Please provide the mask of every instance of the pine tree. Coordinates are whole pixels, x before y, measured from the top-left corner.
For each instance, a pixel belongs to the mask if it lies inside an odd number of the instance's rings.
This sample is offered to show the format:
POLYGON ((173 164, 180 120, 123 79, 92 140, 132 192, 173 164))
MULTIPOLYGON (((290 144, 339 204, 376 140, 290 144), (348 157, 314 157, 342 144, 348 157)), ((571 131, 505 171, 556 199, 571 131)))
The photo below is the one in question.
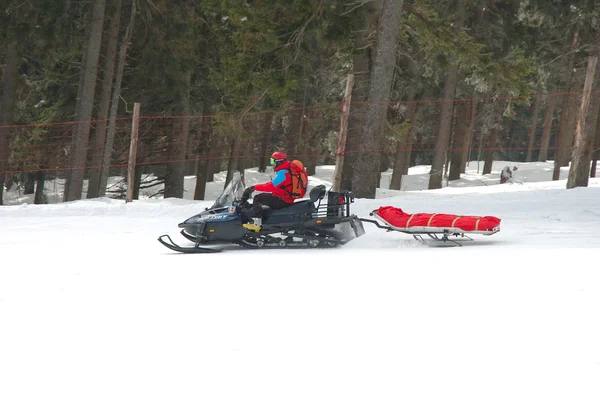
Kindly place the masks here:
POLYGON ((106 5, 106 0, 94 0, 92 9, 92 13, 88 28, 85 49, 83 54, 80 75, 79 91, 75 113, 75 129, 71 148, 72 158, 72 168, 67 177, 67 184, 65 188, 64 200, 69 201, 81 199, 83 189, 84 171, 86 167, 86 162, 90 129, 95 95, 96 81, 102 36, 104 17, 106 5))
POLYGON ((371 74, 370 74, 368 94, 368 103, 365 110, 364 123, 358 141, 359 152, 353 163, 352 185, 353 191, 357 197, 375 198, 378 181, 379 152, 382 133, 387 111, 387 102, 389 101, 399 39, 398 34, 404 1, 390 0, 384 0, 379 19, 379 27, 377 31, 377 41, 371 74))

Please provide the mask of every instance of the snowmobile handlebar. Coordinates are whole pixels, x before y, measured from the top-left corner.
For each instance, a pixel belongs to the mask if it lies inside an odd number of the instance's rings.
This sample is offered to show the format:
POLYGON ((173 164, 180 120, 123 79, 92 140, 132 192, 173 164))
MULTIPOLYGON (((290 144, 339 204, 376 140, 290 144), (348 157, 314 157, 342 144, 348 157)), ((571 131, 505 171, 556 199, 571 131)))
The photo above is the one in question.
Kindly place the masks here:
POLYGON ((247 187, 244 191, 240 200, 240 204, 241 203, 247 202, 251 195, 255 190, 254 186, 247 187))

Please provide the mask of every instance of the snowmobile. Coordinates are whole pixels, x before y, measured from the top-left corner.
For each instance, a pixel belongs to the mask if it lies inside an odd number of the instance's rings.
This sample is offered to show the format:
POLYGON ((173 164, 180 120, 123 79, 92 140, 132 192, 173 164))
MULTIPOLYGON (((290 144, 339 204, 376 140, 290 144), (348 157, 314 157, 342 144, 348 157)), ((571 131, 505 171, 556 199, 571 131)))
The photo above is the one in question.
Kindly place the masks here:
POLYGON ((312 188, 307 198, 298 199, 291 205, 282 209, 274 209, 264 206, 262 229, 258 232, 251 231, 241 226, 252 219, 252 205, 243 195, 245 188, 242 176, 236 172, 232 179, 211 207, 202 212, 191 217, 179 224, 180 232, 185 238, 194 243, 193 246, 179 246, 167 235, 163 235, 158 238, 159 242, 171 250, 182 253, 211 253, 223 251, 222 245, 233 244, 248 248, 261 248, 276 247, 281 248, 304 247, 313 248, 343 245, 365 233, 361 220, 357 216, 350 213, 350 204, 354 202, 354 195, 350 192, 327 192, 325 185, 319 185, 312 188), (327 203, 322 202, 327 193, 327 203))

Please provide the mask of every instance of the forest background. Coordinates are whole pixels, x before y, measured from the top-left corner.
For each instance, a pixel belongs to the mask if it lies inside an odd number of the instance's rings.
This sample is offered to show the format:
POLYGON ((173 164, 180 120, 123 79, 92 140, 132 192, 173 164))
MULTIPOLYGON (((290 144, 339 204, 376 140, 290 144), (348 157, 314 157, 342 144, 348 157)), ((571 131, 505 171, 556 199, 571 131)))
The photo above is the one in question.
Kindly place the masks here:
POLYGON ((468 160, 484 160, 483 174, 491 173, 493 160, 553 162, 555 180, 560 177, 560 167, 570 165, 567 188, 586 186, 600 156, 600 66, 597 61, 600 50, 600 0, 505 0, 237 0, 1 0, 0 15, 0 205, 3 190, 16 183, 35 195, 35 203, 44 203, 44 181, 58 178, 65 179, 65 201, 106 196, 108 176, 127 174, 132 124, 137 124, 135 192, 145 185, 164 184, 163 197, 183 197, 184 175, 196 175, 195 199, 203 199, 206 185, 218 171, 227 170, 229 179, 234 171, 254 167, 265 171, 270 154, 277 149, 303 161, 310 175, 318 164, 337 164, 337 187, 353 190, 357 197, 374 198, 382 170, 394 169, 390 189, 399 189, 410 165, 431 164, 429 189, 441 189, 444 180, 458 180, 468 160), (137 103, 142 115, 132 113, 137 103))

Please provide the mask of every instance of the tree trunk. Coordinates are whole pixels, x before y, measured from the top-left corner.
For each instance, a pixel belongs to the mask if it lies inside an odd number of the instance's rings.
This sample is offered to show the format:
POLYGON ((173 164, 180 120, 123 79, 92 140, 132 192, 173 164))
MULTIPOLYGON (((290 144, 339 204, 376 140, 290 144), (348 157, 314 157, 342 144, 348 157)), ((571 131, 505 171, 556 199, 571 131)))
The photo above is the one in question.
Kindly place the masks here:
POLYGON ((184 192, 184 185, 188 135, 189 131, 191 108, 190 103, 191 81, 191 71, 187 71, 183 79, 185 88, 182 94, 180 105, 181 118, 174 119, 174 130, 169 143, 169 150, 170 154, 165 177, 165 187, 164 198, 170 197, 183 198, 184 192))
POLYGON ((314 176, 316 173, 316 168, 318 160, 318 156, 312 156, 308 158, 305 166, 306 170, 308 176, 314 176))
POLYGON ((213 134, 211 138, 209 153, 208 171, 207 178, 207 182, 214 182, 214 174, 221 172, 221 168, 222 158, 221 160, 222 152, 222 139, 214 134, 213 134))
POLYGON ((589 59, 581 105, 579 111, 577 125, 575 133, 575 145, 567 181, 567 189, 578 187, 587 187, 589 179, 590 165, 592 158, 592 150, 596 133, 597 119, 600 108, 600 96, 597 89, 593 94, 592 91, 594 83, 600 83, 600 68, 597 67, 598 57, 600 53, 600 31, 599 33, 596 54, 589 59))
POLYGON ((461 168, 465 164, 463 156, 464 154, 464 146, 466 141, 467 131, 469 129, 471 122, 471 118, 470 114, 472 109, 471 103, 467 102, 463 102, 458 105, 459 108, 457 114, 460 115, 455 125, 454 141, 454 147, 452 151, 449 175, 449 180, 451 181, 460 179, 461 173, 461 168))
MULTIPOLYGON (((295 109, 289 118, 289 124, 287 128, 286 134, 285 145, 285 152, 289 157, 293 156, 297 153, 299 136, 301 131, 302 125, 302 109, 295 109)), ((296 103, 295 106, 299 106, 302 104, 296 103)))
POLYGON ((89 181, 87 194, 87 198, 95 198, 99 196, 101 175, 102 173, 102 164, 106 135, 107 121, 113 84, 115 65, 119 35, 120 16, 122 5, 122 0, 113 0, 113 8, 104 62, 102 82, 102 88, 98 108, 98 120, 95 133, 92 154, 92 167, 89 174, 89 181))
POLYGON ((239 158, 241 152, 242 146, 242 141, 240 137, 235 137, 232 141, 231 151, 231 155, 229 159, 227 173, 225 182, 225 186, 231 181, 236 170, 238 170, 239 158))
POLYGON ((503 140, 502 136, 499 141, 499 145, 501 152, 503 156, 500 160, 511 161, 511 152, 515 152, 517 149, 522 147, 519 143, 520 135, 516 131, 522 121, 518 119, 514 118, 508 118, 510 119, 505 119, 505 123, 503 129, 506 133, 506 134, 503 140), (508 139, 508 142, 505 146, 505 143, 508 139))
POLYGON ((540 151, 538 157, 538 162, 546 162, 547 160, 548 149, 549 145, 552 126, 553 122, 554 112, 555 106, 558 98, 554 95, 549 95, 547 99, 547 107, 545 115, 543 129, 543 133, 540 144, 540 151))
POLYGON ((377 176, 376 182, 377 184, 376 188, 380 188, 381 177, 382 173, 388 170, 389 168, 389 153, 387 150, 387 143, 384 143, 380 148, 379 166, 377 176))
MULTIPOLYGON (((448 177, 450 161, 450 153, 448 153, 452 151, 446 151, 445 156, 445 161, 443 177, 446 178, 448 177)), ((452 145, 452 138, 451 138, 449 146, 451 149, 452 145)))
POLYGON ((44 194, 44 189, 46 174, 44 171, 38 171, 35 173, 36 185, 34 200, 34 204, 47 204, 47 200, 44 194))
MULTIPOLYGON (((489 30, 492 25, 488 20, 489 10, 489 0, 478 0, 476 3, 475 20, 472 27, 473 35, 476 41, 484 42, 488 34, 489 30)), ((466 173, 466 168, 467 164, 471 159, 471 154, 474 130, 477 113, 478 100, 475 97, 476 93, 475 89, 471 89, 471 106, 469 127, 465 135, 464 148, 462 155, 462 160, 460 169, 460 173, 466 173)))
POLYGON ((409 111, 410 125, 407 139, 406 140, 404 156, 404 167, 402 171, 402 175, 408 175, 408 171, 410 167, 411 163, 411 159, 413 143, 415 134, 414 134, 416 119, 416 105, 414 102, 411 107, 409 104, 409 111))
POLYGON ((379 165, 379 151, 381 144, 381 127, 385 119, 393 77, 399 38, 398 32, 402 13, 403 0, 384 0, 382 10, 380 14, 377 36, 377 44, 372 71, 370 75, 368 100, 362 132, 358 139, 359 152, 353 165, 352 185, 354 194, 359 198, 375 198, 378 181, 378 169, 372 165, 379 165))
POLYGON ((310 141, 312 150, 309 152, 307 157, 304 162, 304 165, 308 176, 314 176, 316 173, 316 165, 320 162, 321 156, 320 152, 321 150, 319 143, 317 141, 318 137, 317 133, 313 132, 310 136, 310 141))
POLYGON ((221 159, 219 158, 211 158, 209 160, 207 176, 207 182, 213 182, 214 180, 214 174, 220 172, 220 165, 221 159))
POLYGON ((496 128, 493 128, 489 135, 486 147, 486 151, 484 155, 484 165, 482 175, 491 174, 494 157, 495 152, 498 140, 498 132, 496 128))
POLYGON ((389 185, 389 189, 397 190, 401 190, 401 183, 403 174, 404 176, 404 171, 406 160, 406 156, 407 144, 406 140, 402 140, 397 144, 396 151, 396 155, 393 168, 391 180, 389 185))
POLYGON ((12 173, 6 173, 5 177, 4 184, 5 185, 7 190, 9 190, 11 189, 13 184, 14 184, 14 174, 12 173))
POLYGON ((443 170, 445 164, 446 154, 449 145, 453 108, 453 101, 457 78, 457 68, 455 56, 451 54, 451 64, 447 72, 446 76, 443 100, 441 106, 441 113, 439 126, 430 173, 428 189, 438 189, 442 188, 443 170))
POLYGON ((319 157, 320 148, 317 139, 318 134, 311 130, 308 117, 304 117, 302 125, 302 140, 304 144, 305 150, 302 152, 307 156, 303 160, 304 165, 308 176, 313 176, 316 172, 316 167, 319 157))
POLYGON ((131 10, 129 22, 120 44, 118 61, 115 76, 115 80, 111 99, 108 124, 105 143, 103 151, 102 164, 98 193, 99 197, 105 196, 112 158, 113 146, 116 129, 116 119, 118 111, 119 102, 119 98, 124 71, 126 63, 127 52, 129 47, 135 23, 136 9, 137 0, 131 0, 131 10))
POLYGON ((241 175, 245 175, 245 170, 250 167, 252 159, 252 147, 250 143, 246 142, 242 142, 240 147, 239 160, 237 166, 237 171, 239 171, 241 175), (247 152, 244 152, 243 148, 249 148, 247 152))
POLYGON ((595 178, 596 176, 597 164, 600 160, 600 133, 596 138, 596 142, 594 152, 593 150, 592 163, 590 169, 590 178, 595 178))
POLYGON ((596 134, 594 148, 592 156, 592 162, 590 170, 590 178, 595 178, 596 176, 597 163, 600 161, 600 114, 598 117, 597 115, 596 134))
POLYGON ((134 174, 133 200, 139 200, 139 195, 141 187, 141 182, 144 166, 145 165, 136 164, 134 174))
POLYGON ((568 146, 567 139, 572 136, 568 130, 573 127, 570 122, 571 118, 569 114, 571 111, 574 95, 570 94, 573 78, 573 71, 575 59, 575 52, 574 50, 577 45, 579 33, 577 29, 574 32, 569 55, 567 56, 565 72, 566 76, 565 87, 565 94, 562 101, 561 112, 556 149, 554 156, 554 163, 553 180, 558 180, 560 177, 560 169, 568 155, 565 155, 568 146))
POLYGON ((346 143, 343 149, 344 154, 340 182, 340 190, 352 190, 353 165, 356 159, 357 143, 364 120, 364 102, 367 101, 371 71, 373 59, 373 47, 372 40, 373 32, 377 29, 382 2, 384 0, 377 0, 375 1, 365 2, 363 7, 365 17, 362 24, 364 27, 357 35, 357 39, 355 43, 356 48, 361 49, 354 54, 352 62, 353 69, 352 70, 354 84, 352 90, 352 97, 350 103, 350 112, 348 120, 346 143))
MULTIPOLYGON (((444 89, 444 95, 441 107, 441 112, 439 128, 434 151, 428 189, 442 189, 443 170, 446 154, 449 144, 455 93, 458 71, 458 62, 455 54, 449 54, 449 66, 447 71, 444 89)), ((462 1, 456 0, 457 14, 457 20, 455 24, 455 29, 461 29, 464 23, 465 15, 465 8, 462 1)))
POLYGON ((532 122, 529 134, 528 149, 526 157, 526 162, 532 162, 533 154, 534 147, 539 115, 540 109, 540 105, 543 99, 543 96, 537 96, 535 101, 535 105, 533 115, 532 122))
POLYGON ((381 151, 379 167, 379 172, 381 173, 385 172, 390 168, 389 165, 390 161, 389 156, 390 158, 389 153, 387 150, 387 142, 386 145, 382 145, 380 151, 381 151))
POLYGON ((473 135, 477 111, 477 101, 474 97, 471 100, 469 115, 469 121, 466 133, 464 136, 464 139, 462 147, 463 148, 461 156, 460 173, 466 173, 466 165, 470 160, 470 156, 472 147, 473 135))
MULTIPOLYGON (((194 200, 204 200, 206 191, 206 186, 209 169, 209 154, 211 145, 215 137, 213 132, 211 123, 206 123, 206 127, 200 129, 200 149, 196 154, 199 158, 196 164, 196 181, 194 195, 194 200)), ((203 113, 206 117, 212 110, 212 105, 210 101, 206 101, 203 105, 203 113)))
POLYGON ((408 134, 402 139, 397 144, 393 171, 389 187, 388 189, 401 190, 402 180, 403 175, 407 175, 410 164, 411 152, 414 136, 415 114, 416 104, 414 101, 410 101, 407 106, 407 111, 406 120, 409 120, 409 127, 408 134))
POLYGON ((562 153, 561 166, 562 167, 568 166, 572 156, 576 124, 577 123, 578 107, 579 103, 578 95, 571 95, 570 108, 568 118, 566 133, 564 139, 564 149, 562 153))
POLYGON ((82 196, 84 175, 87 159, 89 136, 93 108, 99 57, 102 40, 103 26, 106 4, 106 0, 95 0, 93 4, 92 17, 89 27, 89 40, 86 44, 85 55, 81 72, 83 76, 81 90, 81 96, 77 99, 75 127, 72 148, 72 169, 68 174, 64 200, 67 201, 80 200, 82 196))
POLYGON ((9 147, 9 138, 10 130, 7 126, 11 125, 17 86, 18 69, 20 65, 20 60, 17 49, 18 43, 16 39, 9 43, 7 49, 2 89, 2 96, 0 102, 0 205, 3 205, 3 199, 4 185, 8 169, 9 147))
POLYGON ((179 198, 183 198, 184 190, 184 183, 186 159, 187 137, 189 130, 189 117, 183 117, 181 118, 174 118, 172 126, 172 133, 169 139, 169 160, 166 166, 164 198, 172 197, 179 198))
POLYGON ((267 142, 267 138, 263 137, 261 144, 259 162, 258 168, 258 172, 263 173, 267 172, 266 171, 267 165, 269 157, 268 155, 269 151, 267 142))
POLYGON ((342 179, 346 155, 343 153, 347 147, 348 129, 353 89, 354 89, 354 74, 352 73, 347 74, 344 96, 341 107, 340 124, 339 131, 337 137, 337 143, 335 157, 335 166, 332 181, 332 191, 340 191, 342 184, 342 179))
POLYGON ((313 149, 310 144, 310 135, 308 122, 308 118, 303 109, 300 121, 299 136, 298 150, 299 154, 305 155, 308 157, 302 161, 307 164, 309 158, 312 154, 313 149))
MULTIPOLYGON (((362 69, 361 73, 355 71, 355 86, 350 104, 350 109, 345 146, 343 150, 344 154, 341 168, 342 170, 340 180, 340 190, 352 190, 352 180, 353 170, 352 166, 356 158, 357 144, 358 138, 360 134, 360 128, 364 119, 364 110, 363 112, 364 103, 354 104, 357 102, 362 102, 366 101, 366 92, 368 81, 368 77, 369 71, 367 66, 367 69, 362 69)), ((359 69, 355 62, 354 67, 359 69)))
POLYGON ((204 200, 205 196, 207 179, 209 168, 209 164, 208 160, 205 156, 204 158, 200 158, 197 162, 196 173, 196 181, 194 195, 194 200, 204 200))
POLYGON ((266 172, 266 168, 268 164, 268 161, 272 152, 270 150, 269 146, 271 131, 271 127, 273 119, 273 112, 265 112, 264 116, 263 127, 262 135, 261 140, 258 171, 262 173, 266 172))
POLYGON ((24 194, 27 195, 33 194, 35 191, 35 187, 36 177, 34 173, 29 172, 25 174, 24 194))

